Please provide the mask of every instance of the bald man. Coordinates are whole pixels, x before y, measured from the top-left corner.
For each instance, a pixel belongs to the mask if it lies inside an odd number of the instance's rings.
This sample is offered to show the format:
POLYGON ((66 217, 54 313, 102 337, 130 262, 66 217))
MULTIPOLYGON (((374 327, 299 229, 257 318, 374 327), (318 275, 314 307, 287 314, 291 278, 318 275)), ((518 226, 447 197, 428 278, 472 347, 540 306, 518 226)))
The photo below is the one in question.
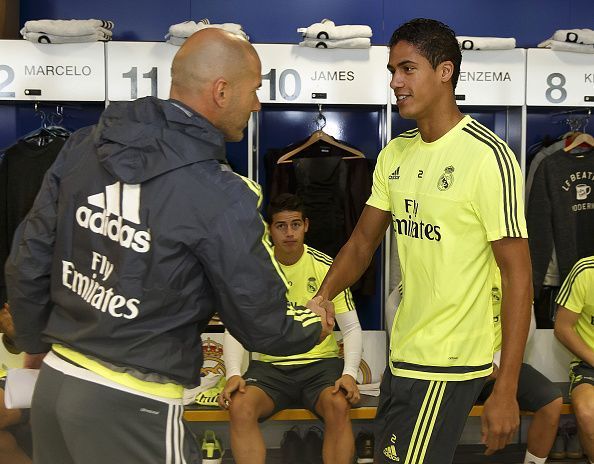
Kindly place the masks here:
MULTIPOLYGON (((9 299, 14 319, 17 345, 27 353, 28 366, 42 365, 31 408, 35 464, 174 463, 200 463, 199 449, 182 419, 184 399, 192 400, 200 379, 202 359, 200 334, 216 310, 229 330, 247 349, 274 355, 289 355, 308 351, 332 330, 328 322, 307 308, 294 306, 286 300, 287 285, 266 238, 266 229, 257 209, 262 199, 258 185, 232 172, 225 158, 225 141, 240 141, 251 112, 261 109, 256 93, 261 81, 261 64, 253 47, 246 40, 214 28, 198 32, 186 41, 173 60, 171 98, 166 101, 150 97, 131 102, 112 102, 95 126, 79 130, 70 137, 47 175, 33 208, 19 228, 6 269, 9 299)), ((322 307, 310 302, 312 307, 332 323, 332 306, 322 307)))

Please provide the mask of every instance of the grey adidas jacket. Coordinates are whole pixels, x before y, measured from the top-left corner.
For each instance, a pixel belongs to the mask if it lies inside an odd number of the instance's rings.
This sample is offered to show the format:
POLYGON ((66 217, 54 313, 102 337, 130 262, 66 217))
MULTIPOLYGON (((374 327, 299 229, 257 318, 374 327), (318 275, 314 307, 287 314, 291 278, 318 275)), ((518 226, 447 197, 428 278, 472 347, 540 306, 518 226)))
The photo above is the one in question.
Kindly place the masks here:
POLYGON ((79 130, 71 136, 47 174, 34 206, 17 231, 6 267, 8 294, 17 332, 16 345, 30 353, 46 352, 54 342, 117 366, 130 367, 143 373, 156 373, 188 387, 198 385, 202 356, 200 335, 216 310, 227 328, 249 350, 279 355, 307 352, 317 343, 321 329, 320 318, 303 307, 295 308, 287 302, 285 281, 273 257, 258 208, 261 198, 258 185, 232 172, 226 163, 223 135, 209 122, 180 103, 150 97, 131 102, 111 103, 97 125, 79 130))

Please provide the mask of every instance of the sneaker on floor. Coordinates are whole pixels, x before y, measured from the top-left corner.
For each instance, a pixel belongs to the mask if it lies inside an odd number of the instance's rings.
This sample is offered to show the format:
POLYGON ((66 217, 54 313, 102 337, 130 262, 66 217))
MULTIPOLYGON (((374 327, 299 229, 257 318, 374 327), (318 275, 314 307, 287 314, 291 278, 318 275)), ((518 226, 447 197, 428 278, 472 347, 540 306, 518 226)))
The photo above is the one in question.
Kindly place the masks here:
POLYGON ((373 434, 369 432, 362 431, 358 433, 355 441, 355 445, 357 458, 356 463, 359 464, 371 464, 375 461, 373 460, 374 450, 374 438, 373 434))
POLYGON ((569 435, 567 442, 566 451, 566 457, 570 459, 581 459, 584 454, 580 443, 578 433, 574 433, 569 435))
POLYGON ((206 430, 202 439, 201 451, 203 464, 221 464, 224 451, 219 441, 214 432, 210 430, 206 430))
POLYGON ((566 433, 560 428, 558 432, 553 445, 549 453, 549 459, 564 459, 566 456, 566 433))
POLYGON ((304 442, 299 433, 297 428, 294 427, 284 433, 280 446, 282 460, 283 464, 303 464, 301 457, 303 455, 304 447, 304 442))
POLYGON ((305 452, 306 462, 309 464, 323 464, 322 454, 323 444, 323 434, 322 430, 318 427, 311 427, 307 432, 303 440, 305 448, 305 452))

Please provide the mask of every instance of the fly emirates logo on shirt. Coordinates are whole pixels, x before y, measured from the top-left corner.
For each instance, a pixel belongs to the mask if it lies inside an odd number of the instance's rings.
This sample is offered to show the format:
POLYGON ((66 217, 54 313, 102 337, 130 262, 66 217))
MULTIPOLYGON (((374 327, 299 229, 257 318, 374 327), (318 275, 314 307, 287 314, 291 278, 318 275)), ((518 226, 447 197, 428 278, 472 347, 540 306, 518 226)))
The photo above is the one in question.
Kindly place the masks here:
POLYGON ((139 230, 126 223, 140 224, 140 184, 123 184, 117 182, 105 187, 105 192, 92 195, 87 198, 88 205, 80 206, 76 212, 76 220, 79 226, 106 237, 126 248, 130 248, 139 253, 149 252, 151 237, 149 231, 139 230), (102 209, 97 211, 88 206, 92 206, 102 209))
POLYGON ((394 230, 397 235, 402 235, 417 239, 433 241, 439 242, 442 237, 440 231, 440 226, 425 222, 418 217, 419 209, 419 202, 412 199, 403 199, 404 206, 405 218, 398 218, 396 214, 392 214, 394 230))

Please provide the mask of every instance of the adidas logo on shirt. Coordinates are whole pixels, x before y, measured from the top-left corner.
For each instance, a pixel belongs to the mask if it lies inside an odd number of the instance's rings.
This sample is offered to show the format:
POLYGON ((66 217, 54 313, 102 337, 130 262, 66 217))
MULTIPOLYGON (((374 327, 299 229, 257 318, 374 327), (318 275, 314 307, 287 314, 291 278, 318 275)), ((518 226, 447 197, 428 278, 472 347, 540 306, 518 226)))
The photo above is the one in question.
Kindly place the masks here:
POLYGON ((92 195, 87 198, 88 204, 103 210, 95 213, 89 206, 82 206, 77 209, 76 214, 77 223, 82 227, 95 233, 103 235, 125 247, 141 253, 148 252, 150 248, 150 231, 138 230, 124 222, 140 224, 140 195, 141 189, 140 184, 121 184, 119 181, 105 187, 105 192, 92 195))
POLYGON ((400 166, 398 166, 394 172, 388 176, 388 179, 391 180, 398 180, 400 176, 399 173, 400 166))

